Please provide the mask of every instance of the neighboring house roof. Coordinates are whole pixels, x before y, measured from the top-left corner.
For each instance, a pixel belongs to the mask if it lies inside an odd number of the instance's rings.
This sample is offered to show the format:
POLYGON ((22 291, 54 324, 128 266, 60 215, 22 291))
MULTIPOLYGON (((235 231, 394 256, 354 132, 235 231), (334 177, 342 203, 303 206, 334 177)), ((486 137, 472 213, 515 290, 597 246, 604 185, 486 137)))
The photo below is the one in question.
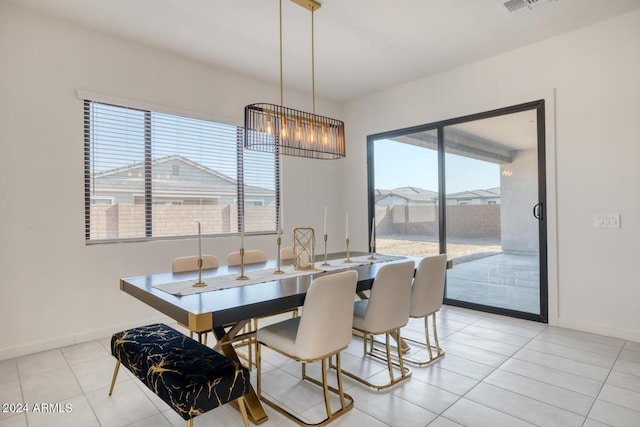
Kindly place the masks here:
POLYGON ((431 202, 437 200, 438 193, 429 190, 425 190, 420 188, 408 186, 409 187, 401 187, 390 190, 376 190, 376 194, 375 196, 376 202, 389 197, 395 197, 404 199, 408 201, 423 202, 431 202))
POLYGON ((446 199, 471 199, 484 198, 482 199, 491 198, 499 198, 501 194, 500 191, 500 187, 489 189, 481 189, 448 194, 446 199))
MULTIPOLYGON (((405 187, 401 187, 390 190, 382 189, 375 189, 375 198, 376 202, 391 197, 395 197, 404 199, 408 201, 420 202, 431 201, 436 201, 438 198, 438 193, 433 191, 423 189, 416 187, 409 186, 405 187)), ((486 189, 481 189, 456 193, 448 194, 446 199, 459 199, 482 198, 499 198, 501 194, 499 186, 494 188, 486 189)))
MULTIPOLYGON (((157 159, 152 162, 153 178, 153 191, 157 194, 186 194, 206 196, 237 195, 237 181, 221 173, 179 155, 173 155, 157 159)), ((144 164, 138 163, 123 167, 96 173, 94 177, 98 188, 104 192, 112 191, 122 193, 144 191, 144 164)), ((252 197, 263 196, 274 196, 275 191, 257 186, 245 185, 245 195, 252 197)))

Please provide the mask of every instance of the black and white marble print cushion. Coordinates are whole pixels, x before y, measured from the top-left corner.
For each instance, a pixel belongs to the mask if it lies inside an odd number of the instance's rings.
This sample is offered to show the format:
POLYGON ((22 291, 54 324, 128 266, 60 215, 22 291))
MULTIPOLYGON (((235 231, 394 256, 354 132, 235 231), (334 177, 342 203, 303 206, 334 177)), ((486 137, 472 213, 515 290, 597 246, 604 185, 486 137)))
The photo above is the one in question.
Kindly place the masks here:
POLYGON ((111 341, 111 351, 114 356, 150 389, 177 412, 183 419, 188 420, 248 393, 250 388, 249 371, 241 365, 232 361, 225 356, 205 346, 164 324, 154 324, 131 329, 114 334, 111 341))

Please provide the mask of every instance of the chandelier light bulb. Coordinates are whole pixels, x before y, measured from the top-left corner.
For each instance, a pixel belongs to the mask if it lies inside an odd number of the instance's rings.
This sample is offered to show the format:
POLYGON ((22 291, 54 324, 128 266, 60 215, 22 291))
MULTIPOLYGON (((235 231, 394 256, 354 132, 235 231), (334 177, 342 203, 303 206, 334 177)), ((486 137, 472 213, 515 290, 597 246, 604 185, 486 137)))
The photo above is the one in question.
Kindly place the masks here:
POLYGON ((268 114, 267 119, 267 127, 266 131, 269 135, 273 134, 273 130, 271 120, 271 116, 272 115, 268 114))
POLYGON ((302 137, 302 132, 300 118, 296 119, 296 129, 295 136, 297 141, 300 141, 302 137))

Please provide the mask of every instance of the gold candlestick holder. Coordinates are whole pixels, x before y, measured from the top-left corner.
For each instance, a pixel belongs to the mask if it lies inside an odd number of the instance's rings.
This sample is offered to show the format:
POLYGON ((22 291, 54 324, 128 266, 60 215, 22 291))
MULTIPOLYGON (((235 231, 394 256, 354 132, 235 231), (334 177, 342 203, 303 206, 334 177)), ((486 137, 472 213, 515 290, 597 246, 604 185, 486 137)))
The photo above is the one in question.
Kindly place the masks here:
POLYGON ((241 247, 240 250, 240 269, 241 267, 240 275, 235 279, 238 280, 245 280, 249 279, 244 273, 244 257, 245 251, 243 247, 241 247))
POLYGON ((279 234, 277 238, 277 268, 274 272, 274 274, 282 274, 286 273, 281 269, 281 235, 279 234))
POLYGON ((349 255, 349 242, 350 244, 349 238, 346 238, 346 258, 344 262, 346 263, 350 263, 352 262, 349 255))
POLYGON ((197 262, 198 266, 198 281, 192 285, 194 286, 192 287, 203 287, 208 285, 202 281, 202 273, 203 259, 200 257, 197 262))
POLYGON ((376 251, 375 240, 371 240, 370 243, 370 255, 368 259, 371 260, 375 260, 377 259, 375 255, 376 255, 376 251))
POLYGON ((331 265, 327 262, 327 246, 328 236, 325 232, 324 237, 324 261, 322 265, 323 266, 327 266, 331 265))

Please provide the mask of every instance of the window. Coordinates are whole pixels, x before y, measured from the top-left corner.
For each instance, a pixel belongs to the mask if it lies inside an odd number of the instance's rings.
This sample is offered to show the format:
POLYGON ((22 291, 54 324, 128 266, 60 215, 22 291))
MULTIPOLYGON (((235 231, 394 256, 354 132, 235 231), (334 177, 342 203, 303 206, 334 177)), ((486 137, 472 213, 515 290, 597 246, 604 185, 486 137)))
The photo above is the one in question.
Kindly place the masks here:
POLYGON ((278 157, 274 154, 243 150, 243 128, 232 125, 85 100, 84 114, 85 132, 85 224, 86 242, 96 242, 172 238, 197 234, 197 222, 201 223, 202 233, 208 235, 222 235, 238 233, 243 222, 246 233, 270 233, 276 231, 278 194, 278 157))

